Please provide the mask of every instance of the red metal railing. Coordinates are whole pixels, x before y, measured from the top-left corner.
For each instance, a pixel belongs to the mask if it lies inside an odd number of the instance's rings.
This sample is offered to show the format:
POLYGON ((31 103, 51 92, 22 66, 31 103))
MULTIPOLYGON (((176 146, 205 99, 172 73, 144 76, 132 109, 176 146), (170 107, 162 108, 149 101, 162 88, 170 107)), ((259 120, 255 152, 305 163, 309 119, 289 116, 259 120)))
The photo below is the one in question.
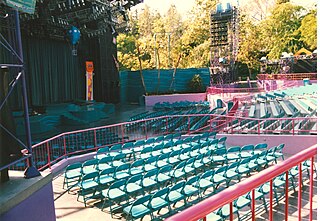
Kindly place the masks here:
MULTIPOLYGON (((141 139, 148 139, 148 137, 178 132, 188 134, 200 132, 213 131, 226 134, 240 134, 244 133, 263 134, 290 134, 294 136, 300 134, 308 134, 312 133, 316 134, 316 130, 312 126, 317 121, 317 117, 299 118, 278 118, 256 119, 231 115, 203 114, 196 114, 192 115, 173 115, 122 123, 100 127, 63 133, 35 145, 33 145, 33 158, 38 169, 42 170, 50 167, 57 162, 69 156, 79 154, 95 151, 99 148, 129 141, 133 141, 141 139), (296 124, 303 121, 307 125, 303 128, 296 128, 296 124)), ((24 170, 27 164, 22 162, 13 166, 13 169, 24 170)))
POLYGON ((233 93, 255 93, 263 91, 263 89, 261 88, 226 88, 212 87, 208 87, 207 89, 207 93, 212 94, 216 94, 233 93))
MULTIPOLYGON (((214 195, 191 207, 165 220, 168 221, 182 221, 186 220, 191 221, 195 221, 200 219, 205 220, 207 215, 229 203, 232 210, 233 201, 250 191, 252 195, 251 208, 252 208, 251 212, 252 220, 255 220, 255 196, 254 198, 255 189, 266 182, 270 182, 269 209, 269 220, 273 221, 273 202, 272 204, 273 194, 272 183, 274 178, 284 173, 286 174, 285 205, 285 220, 288 220, 288 208, 289 204, 288 197, 289 186, 288 171, 292 168, 298 165, 299 169, 298 182, 298 220, 301 220, 301 211, 302 207, 301 200, 302 196, 301 192, 302 180, 302 162, 311 159, 310 170, 310 182, 309 201, 310 205, 309 210, 309 220, 312 221, 312 212, 313 204, 312 206, 313 188, 313 167, 314 157, 317 153, 317 146, 314 145, 285 160, 258 173, 214 195)), ((230 220, 233 220, 233 214, 230 210, 230 220)))
POLYGON ((317 73, 297 73, 295 74, 258 74, 258 78, 261 80, 302 80, 306 78, 308 78, 311 80, 316 80, 317 78, 317 73))

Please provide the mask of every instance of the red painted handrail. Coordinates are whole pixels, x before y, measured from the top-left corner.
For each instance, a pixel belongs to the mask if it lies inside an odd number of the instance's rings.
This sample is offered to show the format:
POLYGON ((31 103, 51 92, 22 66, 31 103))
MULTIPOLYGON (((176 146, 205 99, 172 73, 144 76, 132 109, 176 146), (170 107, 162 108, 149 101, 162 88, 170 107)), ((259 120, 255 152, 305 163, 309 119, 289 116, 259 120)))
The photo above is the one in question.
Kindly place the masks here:
POLYGON ((293 167, 306 160, 311 158, 317 154, 317 145, 314 145, 285 160, 258 173, 244 180, 239 183, 227 188, 224 190, 183 211, 173 216, 166 219, 166 221, 195 221, 200 219, 204 217, 213 211, 233 201, 239 197, 249 192, 259 186, 271 180, 275 177, 280 175, 284 173, 293 167))

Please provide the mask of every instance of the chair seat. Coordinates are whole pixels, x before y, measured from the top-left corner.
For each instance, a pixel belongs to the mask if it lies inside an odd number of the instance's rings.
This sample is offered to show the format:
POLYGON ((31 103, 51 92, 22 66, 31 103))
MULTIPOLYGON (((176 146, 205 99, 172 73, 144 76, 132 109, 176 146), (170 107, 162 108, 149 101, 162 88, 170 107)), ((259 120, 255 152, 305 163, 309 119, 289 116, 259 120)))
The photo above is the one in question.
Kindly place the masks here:
POLYGON ((169 162, 170 164, 174 164, 180 161, 179 160, 179 159, 174 157, 170 157, 172 158, 169 158, 169 162))
POLYGON ((179 156, 179 157, 181 161, 182 161, 186 160, 190 158, 188 155, 184 154, 182 155, 179 156))
POLYGON ((189 166, 185 166, 185 170, 184 168, 185 172, 186 173, 191 173, 195 171, 195 168, 189 166))
POLYGON ((219 174, 215 174, 212 179, 214 183, 220 183, 225 181, 227 179, 225 177, 219 174))
POLYGON ((228 178, 232 178, 238 176, 239 174, 231 170, 230 170, 226 171, 225 177, 226 176, 228 178))
POLYGON ((219 221, 223 219, 218 215, 214 213, 211 213, 206 216, 206 220, 211 221, 219 221))
POLYGON ((172 172, 172 177, 177 178, 179 178, 185 175, 186 174, 182 171, 180 170, 176 170, 172 172))
POLYGON ((112 166, 108 164, 101 164, 99 165, 98 166, 98 167, 100 171, 111 168, 112 166))
POLYGON ((157 182, 156 181, 149 178, 146 178, 142 180, 142 186, 145 187, 151 187, 157 185, 157 182))
MULTIPOLYGON (((109 193, 107 197, 112 200, 115 199, 122 197, 126 195, 126 193, 118 188, 113 189, 109 190, 109 193)), ((104 192, 103 190, 102 194, 104 192)), ((103 195, 104 197, 104 194, 103 195)))
POLYGON ((68 171, 65 173, 65 177, 69 179, 76 178, 82 176, 81 172, 79 171, 68 171))
POLYGON ((112 157, 116 156, 120 154, 119 152, 110 152, 108 155, 112 157))
POLYGON ((173 191, 169 193, 168 196, 168 200, 171 202, 176 202, 181 200, 185 197, 179 192, 177 191, 173 191))
POLYGON ((120 166, 124 164, 124 162, 120 161, 113 161, 112 164, 115 168, 116 167, 120 166))
POLYGON ((127 192, 130 193, 132 193, 142 190, 142 187, 138 185, 135 183, 129 183, 128 185, 127 183, 126 189, 127 187, 127 192))
POLYGON ((247 158, 252 156, 252 154, 248 152, 241 152, 240 154, 241 158, 247 158))
POLYGON ((157 168, 156 166, 150 164, 146 164, 144 168, 146 170, 144 171, 149 171, 153 170, 157 168))
POLYGON ((165 182, 171 180, 171 177, 165 174, 158 174, 157 178, 158 182, 163 183, 161 182, 165 182))
POLYGON ((240 158, 237 154, 229 153, 227 155, 227 159, 230 160, 236 160, 240 158))
POLYGON ((211 186, 214 184, 212 182, 206 179, 200 179, 199 182, 199 188, 206 188, 211 186))
POLYGON ((188 196, 190 196, 197 192, 199 192, 198 188, 195 188, 195 187, 191 185, 186 185, 188 186, 185 186, 184 190, 184 194, 188 196))
POLYGON ((251 201, 243 196, 240 196, 235 204, 236 207, 240 209, 246 207, 244 206, 250 205, 251 201))
POLYGON ((167 160, 162 160, 157 162, 157 167, 160 168, 169 164, 165 161, 167 160))
POLYGON ((153 198, 150 203, 151 208, 156 211, 168 205, 168 202, 166 201, 160 197, 155 197, 157 198, 153 198))
MULTIPOLYGON (((221 208, 221 215, 224 217, 228 217, 230 214, 230 205, 228 204, 224 206, 221 208)), ((238 210, 237 208, 233 206, 232 211, 234 212, 232 213, 236 213, 238 210)))
POLYGON ((195 168, 197 169, 204 166, 205 165, 201 162, 195 162, 194 165, 195 168))
POLYGON ((127 172, 121 171, 117 172, 116 172, 114 177, 119 180, 122 179, 124 179, 130 177, 130 176, 127 172))
POLYGON ((141 159, 146 159, 152 156, 151 155, 150 153, 145 153, 147 154, 141 154, 140 158, 141 156, 141 159))
POLYGON ((131 206, 128 206, 123 209, 124 213, 129 214, 134 218, 138 218, 143 216, 151 212, 151 210, 142 204, 140 205, 133 206, 131 209, 131 206), (131 210, 131 215, 130 212, 130 208, 131 210))
POLYGON ((99 183, 103 185, 109 183, 113 182, 114 181, 116 180, 111 176, 109 175, 102 175, 101 177, 100 175, 99 182, 99 183))
POLYGON ((129 149, 125 149, 121 151, 123 152, 121 153, 128 155, 128 154, 132 154, 133 152, 134 151, 129 149))
POLYGON ((140 174, 144 172, 142 168, 143 167, 135 167, 130 169, 130 174, 133 175, 140 174))
POLYGON ((84 190, 85 190, 97 187, 98 185, 98 183, 96 181, 92 180, 86 180, 88 181, 83 181, 80 185, 79 183, 79 187, 83 189, 84 190))
POLYGON ((216 155, 212 157, 212 160, 215 162, 222 162, 227 161, 225 160, 227 159, 222 156, 218 156, 216 155))
POLYGON ((243 165, 239 165, 238 169, 238 173, 243 174, 244 173, 248 173, 250 171, 248 167, 247 169, 247 167, 243 165))

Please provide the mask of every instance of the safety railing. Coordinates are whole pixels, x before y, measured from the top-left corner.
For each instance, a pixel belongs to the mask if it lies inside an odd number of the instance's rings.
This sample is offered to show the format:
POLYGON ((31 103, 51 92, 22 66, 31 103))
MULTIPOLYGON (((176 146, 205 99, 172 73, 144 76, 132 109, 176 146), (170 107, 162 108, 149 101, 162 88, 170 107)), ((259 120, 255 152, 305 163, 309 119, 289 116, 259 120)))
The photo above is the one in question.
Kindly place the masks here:
POLYGON ((207 215, 216 210, 228 204, 230 205, 229 220, 233 221, 233 201, 241 196, 251 192, 251 214, 252 220, 255 220, 256 211, 255 204, 255 189, 264 184, 270 182, 269 199, 269 220, 273 221, 273 193, 274 195, 273 186, 273 179, 280 175, 285 174, 285 192, 284 196, 285 202, 285 216, 284 220, 288 221, 289 207, 289 170, 294 167, 298 166, 298 193, 297 202, 298 220, 302 220, 302 167, 302 163, 307 160, 310 160, 309 200, 309 220, 312 221, 313 217, 312 215, 313 203, 312 197, 313 197, 314 163, 314 158, 317 153, 317 146, 314 145, 285 160, 262 171, 244 180, 239 183, 229 187, 220 192, 177 214, 166 219, 166 221, 182 221, 187 220, 189 221, 206 220, 207 215))
POLYGON ((207 89, 207 93, 212 94, 216 94, 233 93, 255 93, 265 91, 261 88, 228 88, 212 87, 208 87, 207 89))
MULTIPOLYGON (((119 143, 124 143, 130 141, 135 141, 141 139, 146 139, 149 137, 174 133, 190 134, 211 131, 226 134, 242 134, 246 133, 257 134, 289 134, 293 135, 304 134, 317 134, 315 125, 317 120, 317 117, 291 118, 276 118, 256 119, 229 115, 205 114, 195 114, 193 115, 173 115, 121 123, 112 125, 64 133, 51 138, 37 144, 33 145, 33 158, 37 168, 43 170, 50 167, 57 162, 67 157, 95 151, 101 147, 110 146, 119 143)), ((26 167, 26 162, 22 161, 14 165, 11 169, 24 170, 26 167)))
POLYGON ((317 73, 297 73, 295 74, 258 74, 258 78, 261 80, 302 80, 306 78, 308 78, 311 80, 316 80, 317 78, 317 73))

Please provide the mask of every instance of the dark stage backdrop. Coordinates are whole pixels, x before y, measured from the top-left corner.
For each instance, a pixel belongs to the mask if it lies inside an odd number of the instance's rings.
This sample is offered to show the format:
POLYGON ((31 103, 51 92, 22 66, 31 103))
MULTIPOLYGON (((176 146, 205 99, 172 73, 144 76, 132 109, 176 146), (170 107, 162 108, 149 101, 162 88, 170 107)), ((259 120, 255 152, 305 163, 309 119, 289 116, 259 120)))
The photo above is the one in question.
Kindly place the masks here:
MULTIPOLYGON (((94 100, 109 103, 119 103, 119 75, 113 57, 116 57, 116 46, 113 42, 111 33, 108 29, 105 34, 98 38, 87 38, 81 37, 78 47, 78 56, 72 56, 71 50, 71 46, 67 41, 50 39, 43 37, 37 37, 22 35, 24 56, 30 107, 65 102, 71 102, 80 99, 85 99, 85 61, 89 60, 94 62, 94 100)), ((19 86, 10 99, 10 103, 13 109, 21 109, 21 95, 19 86)), ((13 57, 5 49, 0 47, 0 63, 14 63, 13 57)), ((10 35, 7 30, 2 30, 9 39, 14 33, 10 35)), ((10 70, 13 79, 15 70, 10 70)))

